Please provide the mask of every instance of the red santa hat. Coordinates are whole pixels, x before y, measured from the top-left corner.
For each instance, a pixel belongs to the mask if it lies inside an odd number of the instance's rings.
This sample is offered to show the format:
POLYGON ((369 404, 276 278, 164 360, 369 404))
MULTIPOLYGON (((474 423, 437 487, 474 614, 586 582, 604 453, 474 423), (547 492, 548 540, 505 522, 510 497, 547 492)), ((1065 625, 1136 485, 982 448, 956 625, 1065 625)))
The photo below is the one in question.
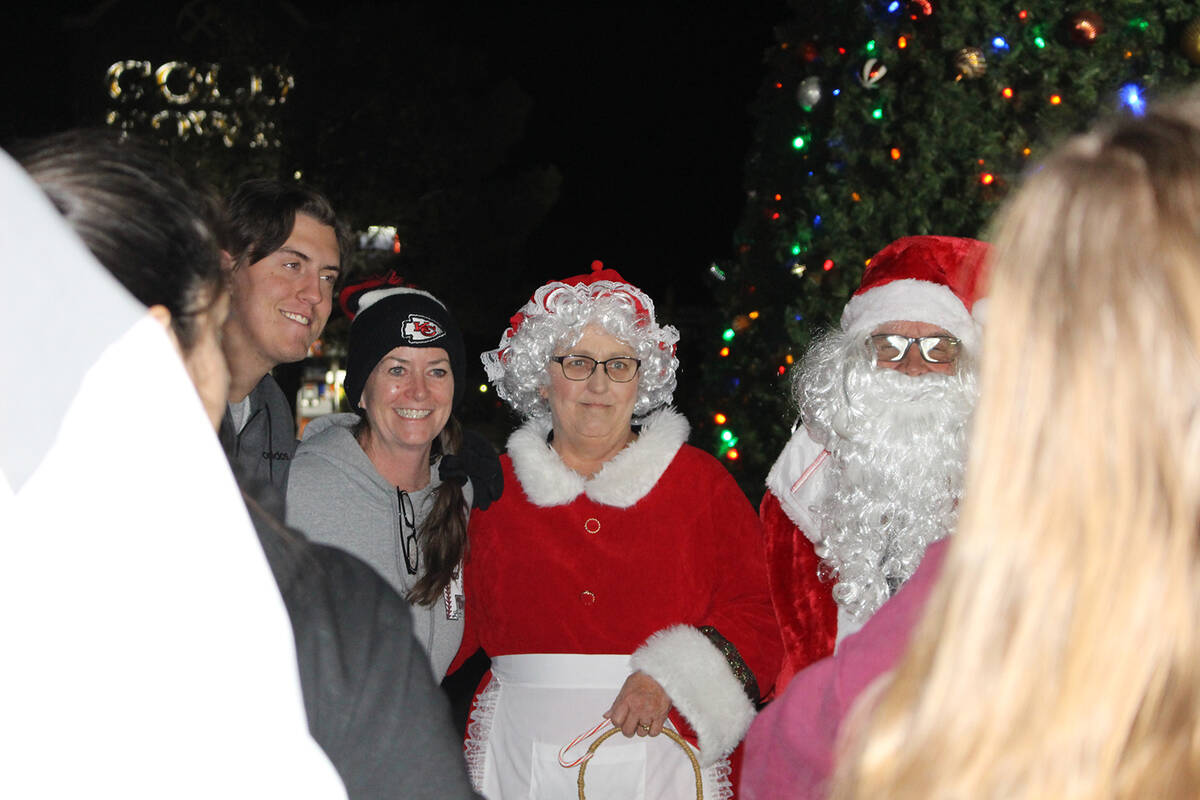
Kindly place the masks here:
POLYGON ((629 284, 616 270, 604 266, 603 261, 595 260, 590 263, 590 271, 576 276, 561 279, 561 283, 574 286, 589 286, 600 281, 608 281, 618 283, 629 284))
POLYGON ((980 340, 984 303, 981 298, 985 289, 987 244, 974 239, 948 236, 921 235, 901 238, 887 246, 871 259, 864 273, 861 285, 846 305, 841 318, 841 328, 846 332, 871 331, 882 323, 901 320, 925 322, 937 325, 961 340, 968 350, 976 350, 980 340))
POLYGON ((594 260, 590 272, 551 282, 539 288, 527 304, 510 319, 510 326, 502 338, 502 342, 512 337, 526 319, 544 314, 553 314, 561 292, 565 292, 578 302, 585 303, 602 297, 617 296, 629 304, 635 312, 636 318, 654 324, 653 303, 645 293, 625 280, 617 271, 605 267, 601 261, 594 260))

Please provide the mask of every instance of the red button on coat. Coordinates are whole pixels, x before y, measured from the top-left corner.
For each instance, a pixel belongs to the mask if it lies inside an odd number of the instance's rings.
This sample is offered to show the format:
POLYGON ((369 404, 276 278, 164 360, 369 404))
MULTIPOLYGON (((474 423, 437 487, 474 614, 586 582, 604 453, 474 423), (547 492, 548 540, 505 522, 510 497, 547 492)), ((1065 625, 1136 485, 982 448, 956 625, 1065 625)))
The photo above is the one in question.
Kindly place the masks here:
POLYGON ((593 592, 584 590, 580 595, 581 602, 586 606, 594 605, 596 601, 596 597, 593 592))
POLYGON ((595 518, 590 518, 585 521, 584 526, 585 531, 590 534, 596 534, 600 529, 601 525, 599 520, 595 518))

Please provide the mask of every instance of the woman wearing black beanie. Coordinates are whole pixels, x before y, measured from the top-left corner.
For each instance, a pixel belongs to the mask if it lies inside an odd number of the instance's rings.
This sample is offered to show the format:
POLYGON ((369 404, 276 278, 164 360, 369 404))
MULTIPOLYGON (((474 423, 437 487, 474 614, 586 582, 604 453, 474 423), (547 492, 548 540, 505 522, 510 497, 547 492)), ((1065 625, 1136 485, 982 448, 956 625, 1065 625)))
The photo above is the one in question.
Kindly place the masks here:
POLYGON ((406 286, 395 273, 347 287, 341 294, 343 308, 351 319, 346 390, 352 413, 330 415, 310 421, 290 469, 287 504, 288 521, 314 540, 347 549, 371 565, 412 604, 415 633, 429 654, 435 679, 442 680, 457 651, 463 631, 463 595, 459 573, 466 546, 466 522, 471 506, 485 507, 500 491, 492 484, 500 479, 496 452, 480 437, 464 433, 452 413, 462 400, 465 381, 464 345, 459 328, 444 304, 428 292, 406 286))

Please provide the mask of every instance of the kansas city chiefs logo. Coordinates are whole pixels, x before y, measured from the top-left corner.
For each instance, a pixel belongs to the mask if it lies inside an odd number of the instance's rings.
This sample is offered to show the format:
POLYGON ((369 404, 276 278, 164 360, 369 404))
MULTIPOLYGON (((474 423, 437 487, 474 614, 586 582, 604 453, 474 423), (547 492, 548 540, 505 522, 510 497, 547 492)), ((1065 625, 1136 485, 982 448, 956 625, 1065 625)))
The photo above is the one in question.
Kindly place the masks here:
POLYGON ((434 321, 424 316, 417 314, 410 314, 403 323, 402 334, 406 340, 416 343, 433 341, 445 335, 444 330, 434 321))

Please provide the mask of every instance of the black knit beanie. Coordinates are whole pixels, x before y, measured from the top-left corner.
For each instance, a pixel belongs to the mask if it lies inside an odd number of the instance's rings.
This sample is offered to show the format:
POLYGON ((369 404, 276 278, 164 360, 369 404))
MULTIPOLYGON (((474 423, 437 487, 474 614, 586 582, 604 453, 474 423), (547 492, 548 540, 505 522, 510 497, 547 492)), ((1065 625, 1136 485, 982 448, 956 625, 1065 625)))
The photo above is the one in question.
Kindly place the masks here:
POLYGON ((465 347, 461 333, 454 319, 444 305, 429 293, 408 287, 377 283, 373 286, 356 285, 343 292, 342 305, 351 319, 345 387, 351 409, 357 412, 359 400, 369 375, 384 356, 396 347, 438 347, 447 351, 454 381, 453 408, 459 408, 465 389, 465 347))

